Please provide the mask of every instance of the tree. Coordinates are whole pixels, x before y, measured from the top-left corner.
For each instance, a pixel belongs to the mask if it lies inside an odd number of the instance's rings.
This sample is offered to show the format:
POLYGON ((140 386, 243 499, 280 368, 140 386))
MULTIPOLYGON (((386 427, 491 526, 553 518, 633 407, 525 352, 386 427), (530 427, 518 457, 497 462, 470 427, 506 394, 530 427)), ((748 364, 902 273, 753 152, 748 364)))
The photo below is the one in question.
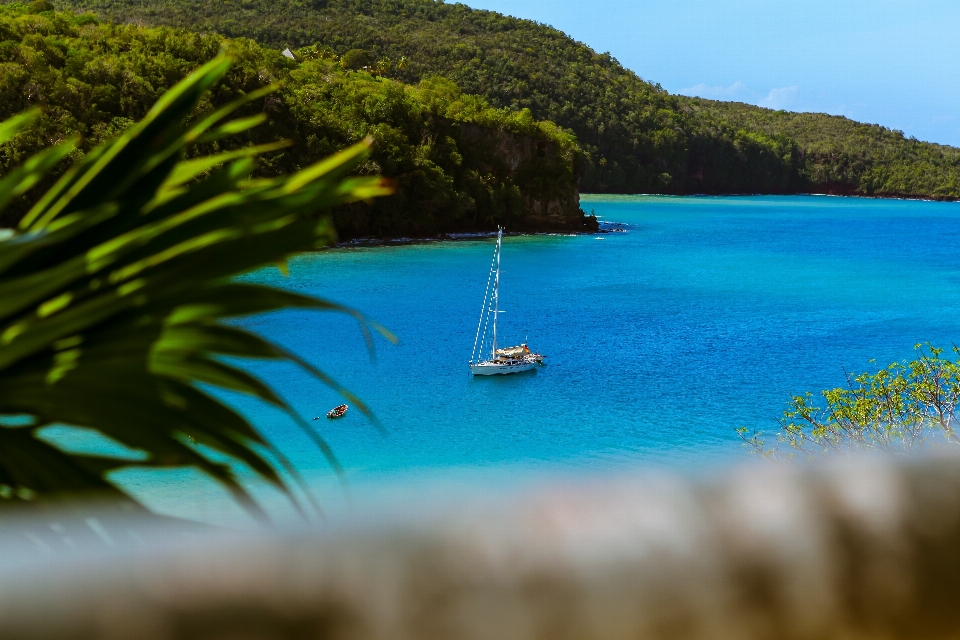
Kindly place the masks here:
POLYGON ((344 54, 341 59, 341 63, 345 69, 354 70, 358 70, 372 65, 373 60, 370 54, 366 51, 362 49, 351 49, 344 54))
POLYGON ((944 350, 917 344, 917 359, 892 364, 876 372, 848 376, 848 386, 821 391, 825 407, 814 404, 812 393, 792 397, 780 423, 781 427, 772 448, 768 448, 762 433, 742 427, 737 431, 747 447, 761 456, 772 458, 789 458, 799 454, 807 457, 867 450, 901 454, 917 451, 925 445, 948 446, 960 445, 957 410, 960 403, 960 349, 953 347, 957 362, 942 357, 944 350))
MULTIPOLYGON (((284 457, 245 418, 196 386, 200 383, 249 394, 283 409, 311 437, 338 474, 341 467, 326 442, 271 387, 220 357, 284 359, 297 363, 367 412, 363 404, 324 373, 296 355, 220 320, 289 307, 347 312, 357 318, 369 341, 369 326, 391 339, 390 333, 351 310, 323 300, 233 280, 235 275, 269 265, 284 265, 288 256, 329 244, 336 236, 328 217, 317 214, 341 203, 386 195, 391 189, 380 177, 346 177, 368 155, 368 140, 291 175, 251 180, 255 156, 287 144, 280 142, 187 158, 191 149, 245 132, 266 120, 264 113, 230 119, 231 114, 276 89, 273 85, 247 94, 191 123, 185 122, 209 88, 224 76, 232 61, 221 55, 185 78, 164 95, 141 121, 84 156, 37 201, 15 230, 4 230, 0 242, 0 496, 9 501, 40 501, 93 492, 130 500, 104 477, 111 470, 132 465, 152 467, 195 466, 221 483, 255 516, 266 517, 237 480, 233 467, 241 463, 300 503, 283 476, 300 483, 308 500, 314 499, 284 457), (148 455, 146 460, 84 455, 64 451, 38 437, 43 428, 54 423, 86 427, 148 455)), ((0 181, 0 209, 22 194, 77 146, 71 139, 39 153, 0 181)), ((10 141, 36 114, 25 113, 0 125, 0 143, 10 141)))

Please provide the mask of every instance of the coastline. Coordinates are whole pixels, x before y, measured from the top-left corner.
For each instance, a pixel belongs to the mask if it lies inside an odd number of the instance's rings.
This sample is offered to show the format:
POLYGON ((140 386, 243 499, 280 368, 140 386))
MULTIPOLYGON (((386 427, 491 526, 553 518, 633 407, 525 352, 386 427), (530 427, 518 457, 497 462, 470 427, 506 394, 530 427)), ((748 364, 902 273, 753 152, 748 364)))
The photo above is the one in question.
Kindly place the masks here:
POLYGON ((888 194, 838 193, 814 191, 812 192, 780 193, 737 193, 733 192, 729 193, 589 193, 579 194, 582 201, 585 197, 587 202, 599 200, 606 197, 684 197, 707 198, 736 197, 758 197, 762 196, 785 197, 805 196, 814 197, 858 198, 876 200, 893 200, 931 202, 960 202, 960 198, 952 196, 888 194))
MULTIPOLYGON (((767 196, 776 197, 820 197, 929 202, 960 202, 960 198, 945 196, 919 196, 884 194, 852 194, 817 192, 797 193, 700 193, 678 194, 650 193, 584 193, 578 194, 582 204, 593 202, 599 203, 611 198, 656 197, 679 198, 742 198, 767 196)), ((442 233, 434 236, 402 237, 360 237, 343 240, 322 249, 400 246, 435 242, 469 240, 496 237, 497 231, 465 231, 442 233)), ((545 235, 570 236, 602 234, 624 232, 623 223, 611 221, 597 221, 597 229, 588 231, 555 229, 536 231, 504 231, 504 235, 509 237, 545 235)))
MULTIPOLYGON (((355 238, 339 242, 321 249, 333 249, 375 247, 400 246, 438 242, 472 240, 496 237, 497 231, 446 233, 428 237, 364 238, 355 238)), ((512 232, 504 231, 504 236, 508 237, 531 236, 586 236, 598 234, 619 233, 625 232, 623 223, 617 222, 600 222, 598 230, 590 231, 522 231, 512 232)))

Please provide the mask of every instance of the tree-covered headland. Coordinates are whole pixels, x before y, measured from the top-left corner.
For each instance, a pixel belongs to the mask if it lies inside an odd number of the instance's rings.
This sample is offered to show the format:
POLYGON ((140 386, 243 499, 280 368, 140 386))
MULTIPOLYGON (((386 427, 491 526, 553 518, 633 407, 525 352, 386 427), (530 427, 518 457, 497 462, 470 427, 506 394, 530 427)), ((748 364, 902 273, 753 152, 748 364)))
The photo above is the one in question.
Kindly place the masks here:
POLYGON ((960 196, 960 149, 906 139, 901 132, 823 114, 793 113, 672 95, 626 69, 608 54, 598 53, 549 26, 434 0, 53 0, 57 6, 92 11, 106 19, 147 24, 164 24, 252 39, 275 49, 316 45, 330 48, 338 55, 365 55, 371 62, 405 60, 403 67, 393 66, 391 76, 412 84, 436 74, 451 79, 464 92, 484 97, 494 108, 529 109, 534 118, 551 121, 574 132, 587 155, 582 191, 626 193, 827 193, 907 196, 952 199, 960 196))
MULTIPOLYGON (((264 177, 293 173, 341 148, 370 136, 374 140, 373 153, 357 171, 362 175, 385 175, 394 181, 396 195, 368 204, 358 203, 337 209, 333 216, 341 236, 425 236, 442 232, 494 228, 498 223, 513 229, 583 228, 576 186, 583 158, 574 136, 551 123, 535 120, 528 109, 493 108, 484 98, 464 93, 453 81, 431 76, 410 84, 384 77, 388 64, 367 64, 363 52, 336 54, 328 48, 312 46, 297 48, 294 60, 248 39, 228 39, 218 34, 102 21, 94 16, 53 11, 50 4, 41 0, 30 5, 14 4, 0 7, 0 119, 36 107, 42 111, 33 124, 0 148, 0 172, 7 173, 36 152, 76 136, 75 159, 123 131, 144 116, 164 91, 225 48, 236 60, 222 81, 198 103, 193 116, 199 118, 236 99, 279 84, 279 91, 256 99, 244 108, 245 116, 266 118, 264 125, 231 137, 202 143, 194 153, 232 152, 253 145, 265 150, 257 172, 264 177)), ((11 226, 24 214, 29 196, 5 210, 0 226, 11 226)), ((49 186, 56 172, 42 186, 49 186)))

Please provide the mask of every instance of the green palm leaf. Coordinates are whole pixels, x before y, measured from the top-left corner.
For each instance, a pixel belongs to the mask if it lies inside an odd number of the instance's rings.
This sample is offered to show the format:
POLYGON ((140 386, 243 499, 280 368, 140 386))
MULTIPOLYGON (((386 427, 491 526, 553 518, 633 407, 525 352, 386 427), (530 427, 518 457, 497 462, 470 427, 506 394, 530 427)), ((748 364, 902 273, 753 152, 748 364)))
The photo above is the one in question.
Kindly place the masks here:
MULTIPOLYGON (((0 499, 41 500, 88 491, 123 496, 103 475, 124 465, 195 466, 220 482, 255 515, 264 517, 223 458, 245 465, 296 501, 280 470, 304 486, 289 463, 243 417, 197 387, 198 383, 245 393, 286 410, 316 444, 338 474, 341 469, 329 446, 267 385, 241 368, 222 362, 222 356, 293 361, 346 396, 367 414, 367 408, 317 367, 253 334, 223 323, 225 319, 291 307, 346 312, 356 317, 368 342, 370 328, 395 341, 389 332, 356 312, 329 302, 263 286, 233 282, 232 277, 264 266, 284 263, 292 255, 332 243, 336 234, 328 219, 316 213, 339 204, 386 195, 391 189, 381 178, 347 178, 368 153, 368 140, 290 176, 252 180, 253 156, 285 146, 285 142, 185 160, 192 145, 237 134, 265 121, 262 115, 231 118, 233 113, 276 87, 256 91, 190 124, 185 122, 202 96, 228 69, 231 61, 223 55, 200 68, 165 94, 140 123, 83 157, 32 207, 15 232, 0 233, 0 499), (61 450, 38 437, 40 429, 55 423, 91 428, 148 456, 146 460, 86 456, 61 450), (2 416, 18 416, 18 421, 3 423, 2 416)), ((27 189, 76 147, 69 142, 43 152, 0 181, 0 208, 27 189)), ((0 124, 0 144, 28 124, 34 114, 27 113, 0 124)))

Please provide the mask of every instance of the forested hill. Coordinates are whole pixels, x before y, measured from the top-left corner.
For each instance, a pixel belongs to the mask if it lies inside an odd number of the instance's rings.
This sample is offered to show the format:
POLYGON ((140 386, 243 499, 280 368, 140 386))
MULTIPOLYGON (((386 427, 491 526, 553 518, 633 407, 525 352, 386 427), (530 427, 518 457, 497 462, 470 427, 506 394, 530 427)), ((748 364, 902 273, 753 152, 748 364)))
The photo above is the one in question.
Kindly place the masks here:
POLYGON ((776 112, 737 103, 724 103, 673 96, 626 69, 607 54, 599 54, 550 27, 460 5, 425 0, 53 0, 57 6, 91 10, 107 19, 152 24, 168 24, 252 38, 270 47, 318 45, 329 47, 340 56, 354 50, 358 60, 368 55, 371 64, 390 61, 392 76, 410 83, 435 73, 453 79, 464 91, 484 96, 494 107, 530 108, 535 118, 550 120, 574 131, 591 159, 581 186, 586 192, 755 193, 831 192, 954 198, 960 196, 960 150, 906 139, 900 132, 826 115, 776 112))
MULTIPOLYGON (((228 139, 233 146, 291 141, 294 145, 265 155, 258 170, 264 175, 293 172, 369 135, 375 142, 372 155, 360 172, 386 175, 398 188, 394 196, 334 211, 336 226, 343 236, 424 236, 447 232, 495 229, 498 224, 514 230, 584 229, 585 220, 579 206, 577 186, 582 155, 573 136, 552 123, 535 121, 527 110, 494 109, 483 98, 462 93, 452 81, 436 77, 411 85, 352 68, 350 62, 310 47, 296 50, 296 61, 247 39, 228 40, 216 33, 200 34, 181 29, 101 22, 94 16, 52 11, 45 1, 0 7, 0 120, 37 106, 43 110, 35 124, 0 147, 0 175, 5 175, 42 148, 69 138, 79 139, 81 154, 142 118, 164 91, 226 47, 236 59, 229 73, 201 104, 198 116, 270 83, 280 82, 280 90, 248 107, 267 116, 266 124, 228 139)), ((27 196, 0 218, 0 227, 15 223, 30 202, 27 196)), ((217 140, 205 152, 230 150, 217 140)))

